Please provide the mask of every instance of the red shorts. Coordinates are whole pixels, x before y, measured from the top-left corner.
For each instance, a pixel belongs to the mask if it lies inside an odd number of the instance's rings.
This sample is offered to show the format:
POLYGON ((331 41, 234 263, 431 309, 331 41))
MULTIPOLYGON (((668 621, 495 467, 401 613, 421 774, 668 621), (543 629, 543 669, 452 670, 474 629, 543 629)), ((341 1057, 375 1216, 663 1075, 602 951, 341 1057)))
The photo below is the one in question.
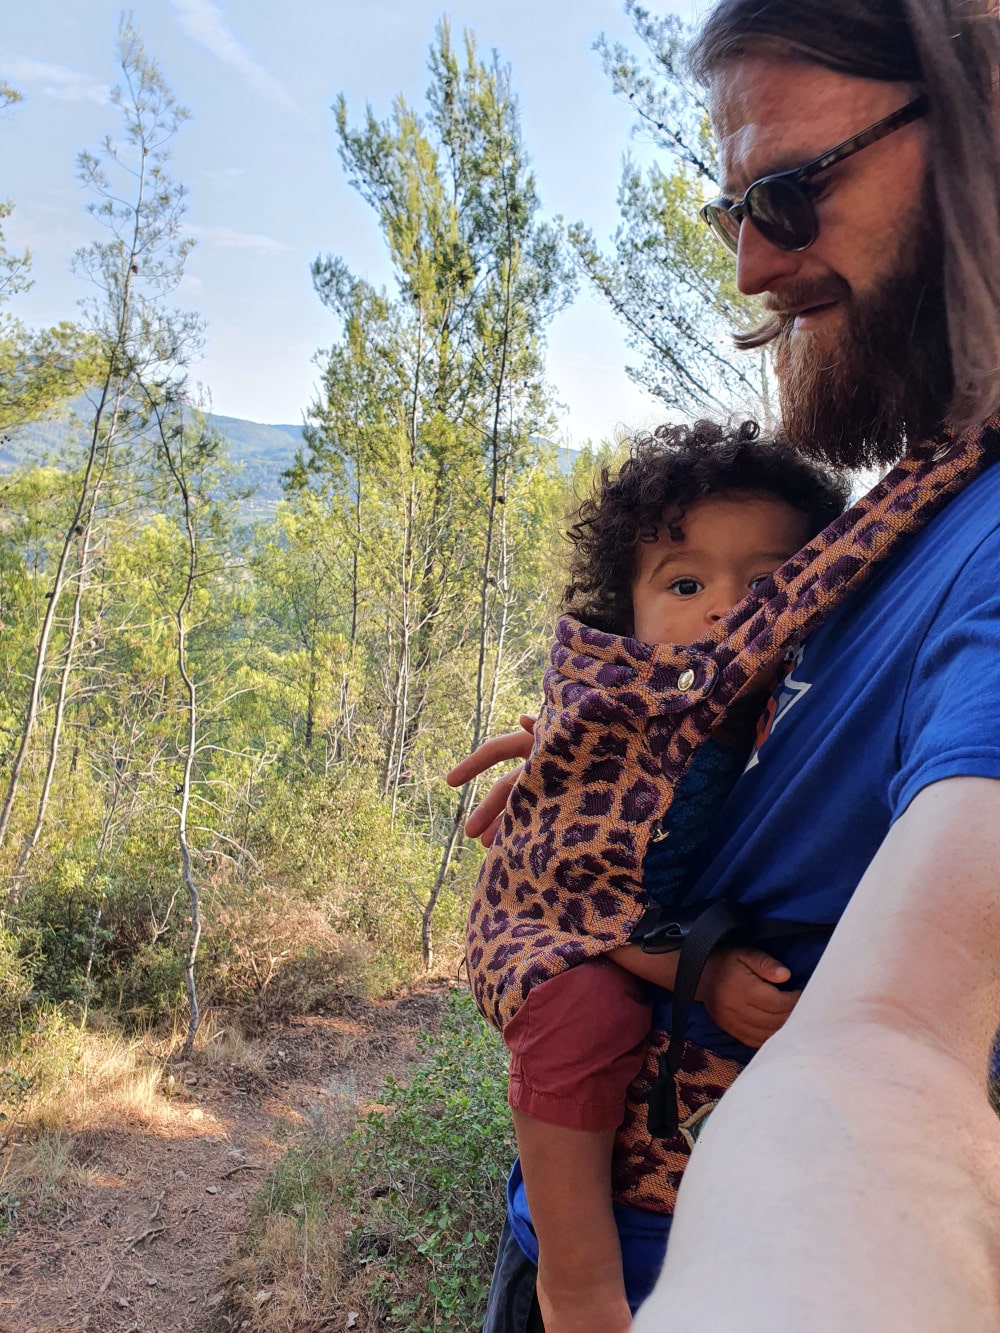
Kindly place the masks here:
POLYGON ((511 1054, 508 1102, 513 1109, 551 1125, 592 1132, 615 1130, 623 1119, 626 1088, 641 1070, 652 1010, 642 982, 607 958, 597 958, 578 965, 535 987, 502 1034, 511 1054))

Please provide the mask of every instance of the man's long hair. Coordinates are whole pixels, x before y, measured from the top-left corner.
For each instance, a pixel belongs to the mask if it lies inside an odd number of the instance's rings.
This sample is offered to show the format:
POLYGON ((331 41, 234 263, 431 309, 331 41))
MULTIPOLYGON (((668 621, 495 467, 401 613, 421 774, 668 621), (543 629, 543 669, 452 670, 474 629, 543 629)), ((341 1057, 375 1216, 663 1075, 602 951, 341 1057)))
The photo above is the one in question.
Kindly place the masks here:
MULTIPOLYGON (((695 77, 709 86, 715 69, 745 54, 797 57, 854 77, 917 84, 928 93, 931 107, 928 119, 932 184, 940 222, 945 307, 952 380, 946 419, 951 428, 962 431, 992 414, 1000 401, 1000 20, 997 0, 718 0, 689 56, 695 77)), ((741 341, 744 346, 762 345, 777 336, 781 325, 774 318, 741 341)))

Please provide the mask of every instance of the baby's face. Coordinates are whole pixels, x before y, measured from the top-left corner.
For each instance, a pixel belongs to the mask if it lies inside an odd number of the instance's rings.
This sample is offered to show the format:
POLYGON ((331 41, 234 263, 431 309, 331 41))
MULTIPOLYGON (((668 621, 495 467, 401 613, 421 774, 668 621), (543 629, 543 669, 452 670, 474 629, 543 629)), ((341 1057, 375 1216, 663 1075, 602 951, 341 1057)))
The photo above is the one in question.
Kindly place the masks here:
POLYGON ((800 549, 810 536, 803 514, 779 499, 748 493, 734 493, 701 501, 691 506, 680 521, 682 540, 672 540, 668 530, 669 513, 664 517, 656 543, 639 543, 632 591, 635 639, 651 644, 668 643, 686 646, 700 638, 759 583, 800 549))

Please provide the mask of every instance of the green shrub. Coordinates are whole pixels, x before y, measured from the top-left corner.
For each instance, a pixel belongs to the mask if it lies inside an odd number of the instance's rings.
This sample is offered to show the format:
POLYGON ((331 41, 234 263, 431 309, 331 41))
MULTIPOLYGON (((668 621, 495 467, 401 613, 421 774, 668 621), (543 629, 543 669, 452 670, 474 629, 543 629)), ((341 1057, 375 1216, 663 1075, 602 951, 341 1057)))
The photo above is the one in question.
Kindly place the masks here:
POLYGON ((400 817, 394 827, 390 808, 378 793, 373 773, 343 766, 326 775, 290 773, 262 788, 259 807, 251 826, 252 849, 268 878, 285 889, 288 897, 323 907, 334 931, 355 941, 369 955, 369 987, 376 992, 411 977, 421 970, 419 906, 433 881, 437 854, 419 830, 400 817))
POLYGON ((203 910, 205 932, 199 962, 199 978, 204 1002, 238 1011, 250 1026, 310 1013, 337 1003, 347 994, 363 993, 368 987, 363 955, 350 940, 344 940, 332 926, 328 909, 292 896, 264 880, 220 880, 204 895, 203 910))
POLYGON ((42 1004, 23 1015, 17 1025, 5 1034, 0 1051, 0 1135, 3 1122, 21 1120, 29 1108, 53 1098, 77 1069, 80 1055, 78 1030, 58 1007, 42 1004))
POLYGON ((422 1333, 427 1330, 469 1333, 480 1328, 491 1273, 495 1243, 504 1213, 504 1185, 515 1148, 506 1101, 506 1055, 500 1039, 481 1021, 468 994, 455 994, 441 1030, 423 1041, 424 1058, 407 1086, 388 1080, 384 1097, 385 1109, 371 1112, 356 1132, 347 1166, 346 1206, 356 1221, 348 1237, 348 1247, 378 1327, 386 1333, 422 1333))
POLYGON ((28 1003, 32 988, 32 982, 27 962, 22 956, 16 940, 8 931, 0 928, 0 1054, 6 1048, 6 1044, 13 1041, 20 1028, 24 1010, 28 1003))
POLYGON ((16 929, 22 955, 31 953, 34 989, 41 998, 79 1012, 94 1008, 128 1015, 141 1024, 174 1008, 183 991, 180 951, 186 925, 183 903, 178 907, 178 873, 170 845, 144 841, 136 827, 115 874, 99 873, 98 860, 81 846, 73 855, 39 853, 29 865, 30 873, 17 913, 16 929))

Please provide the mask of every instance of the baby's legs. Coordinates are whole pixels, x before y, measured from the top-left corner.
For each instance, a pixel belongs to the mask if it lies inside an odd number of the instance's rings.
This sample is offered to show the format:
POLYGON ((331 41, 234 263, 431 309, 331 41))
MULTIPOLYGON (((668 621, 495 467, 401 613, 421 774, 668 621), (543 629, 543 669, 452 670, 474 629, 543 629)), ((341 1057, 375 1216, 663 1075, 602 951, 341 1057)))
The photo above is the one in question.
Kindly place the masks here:
POLYGON ((535 988, 503 1034, 512 1054, 509 1099, 513 1112, 528 1204, 539 1246, 538 1298, 547 1333, 614 1333, 629 1328, 630 1318, 623 1282, 619 1241, 612 1208, 610 1161, 615 1133, 623 1115, 625 1091, 641 1067, 651 1013, 639 982, 608 959, 597 959, 577 966, 535 988))

